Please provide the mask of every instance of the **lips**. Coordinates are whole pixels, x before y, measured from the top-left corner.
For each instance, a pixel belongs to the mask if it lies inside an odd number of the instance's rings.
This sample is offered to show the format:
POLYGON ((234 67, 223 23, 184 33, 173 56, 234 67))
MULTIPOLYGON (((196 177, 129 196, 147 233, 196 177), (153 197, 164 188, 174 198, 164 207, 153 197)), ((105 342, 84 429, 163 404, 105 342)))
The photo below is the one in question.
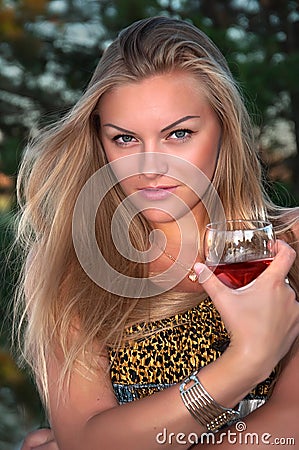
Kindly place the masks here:
POLYGON ((145 198, 145 199, 153 201, 159 200, 163 200, 170 197, 174 192, 178 186, 149 186, 139 189, 140 194, 145 198))

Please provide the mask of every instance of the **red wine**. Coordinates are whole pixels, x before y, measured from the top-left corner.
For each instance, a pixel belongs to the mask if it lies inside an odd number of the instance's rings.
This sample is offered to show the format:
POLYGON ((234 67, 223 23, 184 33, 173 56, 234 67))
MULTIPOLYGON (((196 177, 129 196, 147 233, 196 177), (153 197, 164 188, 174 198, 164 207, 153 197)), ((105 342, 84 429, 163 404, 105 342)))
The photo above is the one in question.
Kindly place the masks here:
POLYGON ((229 287, 234 289, 242 287, 246 285, 252 281, 266 269, 268 265, 272 262, 273 258, 269 258, 265 259, 262 259, 243 262, 236 263, 220 264, 216 266, 208 265, 208 266, 223 283, 229 287))

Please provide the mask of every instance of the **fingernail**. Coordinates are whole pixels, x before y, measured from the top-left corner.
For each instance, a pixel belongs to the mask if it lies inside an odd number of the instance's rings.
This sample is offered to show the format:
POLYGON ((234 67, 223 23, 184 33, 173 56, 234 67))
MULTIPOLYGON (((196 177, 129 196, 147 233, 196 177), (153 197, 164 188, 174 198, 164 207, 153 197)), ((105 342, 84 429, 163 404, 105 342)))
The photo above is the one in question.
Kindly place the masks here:
POLYGON ((199 275, 204 271, 205 267, 206 266, 202 263, 197 263, 199 262, 195 263, 193 268, 197 275, 199 275))
POLYGON ((196 263, 194 266, 194 270, 196 273, 198 278, 198 282, 201 284, 208 280, 211 277, 212 273, 208 270, 207 266, 203 263, 196 263))

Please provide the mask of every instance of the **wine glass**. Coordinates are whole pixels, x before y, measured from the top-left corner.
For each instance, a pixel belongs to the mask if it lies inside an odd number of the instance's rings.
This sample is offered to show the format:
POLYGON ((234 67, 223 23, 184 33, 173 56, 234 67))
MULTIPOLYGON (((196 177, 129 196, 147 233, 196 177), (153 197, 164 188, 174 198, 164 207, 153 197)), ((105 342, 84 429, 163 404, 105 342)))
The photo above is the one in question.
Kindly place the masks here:
POLYGON ((205 263, 225 285, 235 289, 245 286, 252 281, 268 267, 275 255, 275 234, 271 223, 257 220, 229 220, 222 222, 215 222, 207 225, 204 239, 205 263))

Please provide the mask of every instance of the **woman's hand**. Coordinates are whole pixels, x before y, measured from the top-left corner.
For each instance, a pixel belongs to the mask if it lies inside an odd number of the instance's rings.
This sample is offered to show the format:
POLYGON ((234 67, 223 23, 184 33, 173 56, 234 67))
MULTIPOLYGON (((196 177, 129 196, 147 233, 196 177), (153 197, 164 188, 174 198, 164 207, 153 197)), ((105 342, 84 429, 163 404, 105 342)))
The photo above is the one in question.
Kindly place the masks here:
MULTIPOLYGON (((288 245, 280 242, 277 255, 269 267, 249 286, 239 290, 232 290, 223 285, 213 274, 208 280, 202 279, 209 271, 205 265, 200 276, 204 286, 220 313, 231 336, 231 343, 228 349, 214 362, 202 368, 199 373, 199 378, 203 385, 216 401, 226 407, 234 407, 260 381, 266 378, 277 363, 287 352, 295 338, 299 333, 299 305, 296 300, 294 291, 284 282, 294 259, 294 252, 288 245)), ((55 436, 61 448, 75 450, 103 448, 113 450, 117 448, 139 449, 158 449, 161 445, 155 440, 156 430, 165 427, 176 435, 194 433, 200 434, 204 431, 202 426, 196 423, 181 401, 177 384, 146 398, 118 407, 112 388, 108 371, 104 370, 109 363, 108 359, 100 365, 98 371, 88 371, 88 378, 83 371, 73 371, 66 401, 60 403, 56 381, 49 384, 49 393, 51 408, 50 414, 55 436), (133 425, 133 431, 128 433, 133 425)), ((48 429, 37 443, 37 434, 27 438, 21 450, 58 450, 53 436, 48 429)), ((48 374, 50 380, 59 380, 62 363, 59 358, 49 361, 48 374)), ((172 448, 179 450, 180 444, 172 442, 172 448)))
POLYGON ((248 362, 248 367, 252 367, 260 372, 260 381, 266 378, 274 367, 288 351, 299 332, 299 304, 296 300, 295 292, 285 281, 296 255, 293 249, 282 241, 278 241, 278 251, 272 263, 260 276, 246 287, 234 290, 227 287, 204 265, 196 264, 195 269, 198 273, 200 282, 213 301, 220 314, 231 337, 229 351, 237 355, 246 355, 248 362))
POLYGON ((59 450, 52 431, 51 429, 40 429, 29 433, 24 440, 22 446, 20 450, 59 450))

